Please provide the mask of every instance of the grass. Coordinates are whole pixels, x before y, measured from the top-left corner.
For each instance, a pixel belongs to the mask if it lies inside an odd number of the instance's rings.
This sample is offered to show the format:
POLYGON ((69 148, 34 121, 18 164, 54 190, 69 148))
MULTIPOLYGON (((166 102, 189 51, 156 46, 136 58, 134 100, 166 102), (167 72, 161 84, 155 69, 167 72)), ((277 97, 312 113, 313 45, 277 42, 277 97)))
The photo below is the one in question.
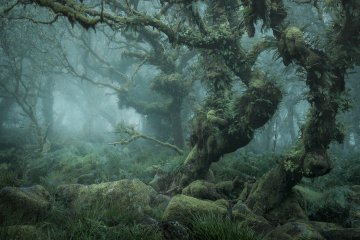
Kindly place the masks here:
POLYGON ((238 222, 231 221, 223 218, 223 217, 212 214, 204 215, 194 216, 191 229, 191 239, 196 240, 254 240, 258 239, 252 230, 242 224, 238 222))

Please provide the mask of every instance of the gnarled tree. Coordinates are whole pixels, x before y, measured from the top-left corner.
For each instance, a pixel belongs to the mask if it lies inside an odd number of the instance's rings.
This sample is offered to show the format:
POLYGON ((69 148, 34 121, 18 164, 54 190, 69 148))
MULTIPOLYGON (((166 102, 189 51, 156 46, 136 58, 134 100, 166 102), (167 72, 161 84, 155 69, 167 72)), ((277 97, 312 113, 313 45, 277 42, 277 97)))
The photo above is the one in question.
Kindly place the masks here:
POLYGON ((302 177, 317 177, 328 173, 332 167, 327 151, 330 143, 334 141, 341 142, 344 136, 341 125, 335 120, 338 112, 346 107, 341 99, 345 88, 345 75, 347 70, 355 64, 359 64, 359 55, 351 49, 359 45, 359 37, 360 21, 359 17, 360 3, 356 0, 336 0, 329 2, 334 12, 333 24, 329 26, 330 32, 326 45, 318 48, 308 42, 299 26, 292 26, 286 21, 287 13, 283 0, 229 1, 163 0, 158 13, 153 15, 147 14, 134 9, 114 15, 108 8, 95 7, 70 1, 32 0, 38 5, 51 9, 55 14, 65 16, 72 22, 76 21, 86 28, 95 27, 99 24, 106 24, 115 31, 129 26, 143 28, 162 33, 172 45, 183 45, 201 50, 202 64, 205 73, 203 79, 208 87, 209 93, 203 106, 194 119, 193 133, 191 139, 192 148, 184 163, 183 169, 176 183, 181 188, 195 179, 204 177, 211 163, 219 160, 222 155, 232 152, 248 144, 252 138, 255 130, 265 124, 275 112, 282 96, 279 87, 264 73, 254 67, 257 57, 262 51, 271 47, 276 48, 285 65, 294 63, 306 71, 306 83, 309 89, 308 100, 311 106, 308 118, 302 129, 302 136, 293 150, 283 157, 283 161, 277 166, 255 183, 246 201, 250 207, 260 213, 267 212, 281 202, 293 186, 299 182, 302 177), (264 29, 272 29, 273 39, 255 43, 250 50, 243 47, 240 41, 246 31, 249 37, 255 36, 256 29, 255 25, 258 20, 262 20, 264 29), (181 11, 189 16, 179 25, 175 25, 165 19, 162 14, 174 6, 178 7, 172 11, 181 11), (241 95, 233 91, 233 85, 238 77, 246 90, 241 95))

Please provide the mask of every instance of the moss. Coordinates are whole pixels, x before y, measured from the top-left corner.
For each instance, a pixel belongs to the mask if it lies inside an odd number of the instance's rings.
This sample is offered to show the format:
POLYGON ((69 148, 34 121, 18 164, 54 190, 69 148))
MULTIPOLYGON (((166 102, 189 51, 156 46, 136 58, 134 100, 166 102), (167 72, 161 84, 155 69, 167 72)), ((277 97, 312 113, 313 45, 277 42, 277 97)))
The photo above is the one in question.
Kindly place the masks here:
POLYGON ((204 215, 212 213, 218 215, 225 217, 227 213, 226 208, 221 207, 214 203, 210 201, 201 200, 191 197, 184 195, 177 195, 172 198, 167 207, 165 211, 162 219, 166 221, 171 220, 175 220, 183 224, 187 225, 191 225, 191 217, 197 215, 204 215))
POLYGON ((154 78, 151 83, 151 89, 152 89, 166 96, 173 96, 171 97, 181 98, 187 95, 189 91, 191 84, 191 83, 185 80, 183 76, 177 73, 173 73, 175 74, 162 74, 154 78))
POLYGON ((231 194, 234 189, 234 182, 232 181, 224 181, 216 183, 215 188, 217 191, 218 192, 223 194, 227 196, 231 196, 231 194))
POLYGON ((120 222, 127 218, 127 221, 136 221, 142 218, 147 213, 151 212, 151 204, 157 193, 149 186, 137 179, 132 180, 123 180, 98 184, 88 185, 81 185, 77 184, 71 185, 63 185, 58 188, 57 194, 62 201, 66 203, 78 214, 83 214, 90 211, 92 215, 97 216, 105 221, 106 223, 113 224, 120 222))
POLYGON ((211 183, 201 180, 196 180, 183 189, 182 194, 189 196, 195 197, 196 198, 213 200, 222 197, 217 193, 215 188, 215 184, 211 183))
POLYGON ((25 188, 7 187, 3 188, 0 192, 0 219, 3 221, 7 221, 11 223, 11 221, 30 222, 36 222, 47 214, 50 208, 50 195, 42 186, 36 185, 36 186, 25 188))

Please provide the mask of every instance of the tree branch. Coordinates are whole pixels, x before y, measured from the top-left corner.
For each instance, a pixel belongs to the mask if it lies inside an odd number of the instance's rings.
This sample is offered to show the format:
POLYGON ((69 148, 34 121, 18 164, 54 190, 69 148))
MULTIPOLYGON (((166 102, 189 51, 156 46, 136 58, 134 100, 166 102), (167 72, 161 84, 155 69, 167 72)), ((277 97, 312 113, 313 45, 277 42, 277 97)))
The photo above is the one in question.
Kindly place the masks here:
POLYGON ((161 146, 169 148, 175 151, 180 155, 183 155, 184 151, 176 146, 167 142, 164 142, 157 139, 144 134, 137 131, 132 127, 127 127, 121 126, 119 130, 120 133, 125 133, 129 135, 131 137, 126 140, 124 140, 116 142, 109 143, 109 145, 116 145, 120 144, 121 145, 125 145, 129 144, 134 141, 141 138, 154 142, 157 144, 161 145, 161 146))

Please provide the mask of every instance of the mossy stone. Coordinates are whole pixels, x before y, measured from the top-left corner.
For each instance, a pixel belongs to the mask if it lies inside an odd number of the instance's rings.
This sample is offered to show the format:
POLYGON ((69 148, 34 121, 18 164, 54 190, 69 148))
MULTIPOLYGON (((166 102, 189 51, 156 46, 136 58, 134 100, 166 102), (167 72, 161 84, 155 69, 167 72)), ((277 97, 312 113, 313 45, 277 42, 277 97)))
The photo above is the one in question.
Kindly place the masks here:
POLYGON ((224 216, 225 217, 227 213, 227 209, 225 207, 221 207, 217 204, 213 202, 205 200, 196 199, 196 198, 184 195, 177 195, 172 198, 167 207, 164 213, 163 218, 164 221, 177 221, 188 226, 191 222, 191 216, 212 214, 224 216))
POLYGON ((216 191, 215 184, 213 183, 207 182, 203 180, 196 180, 190 184, 182 190, 182 194, 189 196, 195 197, 196 198, 214 200, 221 198, 220 193, 219 195, 216 191))
POLYGON ((47 214, 51 206, 50 201, 50 195, 43 187, 39 185, 34 186, 25 188, 7 187, 0 190, 0 223, 5 221, 9 222, 13 221, 24 222, 35 222, 47 214))
POLYGON ((126 179, 124 180, 89 185, 71 184, 58 187, 57 194, 59 200, 63 201, 78 214, 91 214, 101 219, 115 223, 124 220, 138 220, 144 217, 145 214, 151 212, 151 206, 157 194, 153 188, 136 179, 131 180, 126 179))

